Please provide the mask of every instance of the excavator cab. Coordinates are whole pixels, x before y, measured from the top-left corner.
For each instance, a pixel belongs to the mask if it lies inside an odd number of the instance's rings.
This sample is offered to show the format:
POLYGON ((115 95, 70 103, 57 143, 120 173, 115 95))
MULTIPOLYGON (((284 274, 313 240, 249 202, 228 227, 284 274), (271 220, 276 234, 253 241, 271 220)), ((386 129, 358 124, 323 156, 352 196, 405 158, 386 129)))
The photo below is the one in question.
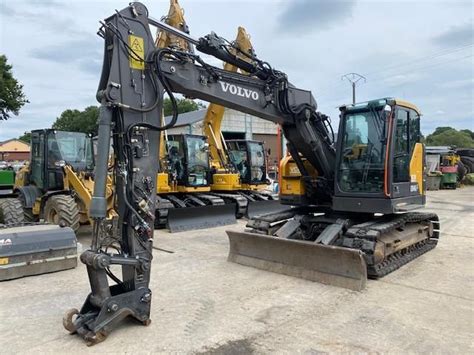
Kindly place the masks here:
POLYGON ((158 201, 155 213, 155 228, 167 227, 171 233, 195 229, 207 228, 214 226, 226 225, 235 223, 235 206, 231 204, 226 205, 222 199, 209 193, 211 175, 209 157, 209 147, 206 136, 188 134, 178 134, 174 135, 168 135, 166 143, 165 166, 162 173, 158 174, 158 185, 162 190, 158 190, 158 201), (168 191, 163 191, 164 186, 168 191), (160 186, 160 178, 162 181, 160 186))
POLYGON ((410 103, 393 99, 380 99, 353 105, 342 106, 337 146, 337 168, 335 174, 335 193, 332 206, 336 210, 371 213, 392 213, 410 210, 419 207, 425 203, 424 187, 423 183, 424 149, 421 142, 420 125, 420 114, 418 109, 410 103))
POLYGON ((268 184, 266 173, 267 170, 265 152, 263 143, 258 141, 244 140, 228 140, 227 142, 229 155, 232 163, 240 174, 241 184, 256 185, 268 184))
POLYGON ((181 135, 169 135, 167 143, 168 159, 168 166, 171 173, 176 178, 178 185, 184 187, 204 187, 209 186, 209 180, 210 170, 208 149, 208 145, 206 137, 198 135, 183 134, 181 135))

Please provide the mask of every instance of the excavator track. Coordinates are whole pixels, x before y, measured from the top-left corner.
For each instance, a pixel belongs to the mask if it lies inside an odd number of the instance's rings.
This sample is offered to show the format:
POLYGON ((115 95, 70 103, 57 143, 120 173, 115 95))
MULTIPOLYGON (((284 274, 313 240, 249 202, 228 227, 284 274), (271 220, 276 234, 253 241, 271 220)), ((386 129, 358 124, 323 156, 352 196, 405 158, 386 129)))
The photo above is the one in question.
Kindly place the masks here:
POLYGON ((237 263, 262 269, 356 290, 360 290, 364 287, 366 278, 378 279, 401 267, 419 256, 436 247, 439 237, 440 226, 438 216, 432 213, 410 213, 377 217, 369 216, 325 213, 296 209, 273 213, 251 219, 247 225, 250 229, 250 233, 228 232, 230 247, 228 260, 237 263))
POLYGON ((247 211, 248 201, 245 197, 239 194, 235 193, 222 193, 218 192, 220 193, 213 193, 211 194, 215 196, 221 198, 225 201, 226 204, 235 204, 235 214, 236 218, 241 218, 245 215, 247 211))
POLYGON ((353 245, 351 246, 360 245, 360 249, 364 254, 366 259, 368 270, 368 277, 374 279, 380 278, 394 271, 425 253, 435 248, 439 239, 440 228, 439 219, 437 215, 433 213, 407 213, 405 214, 397 215, 391 220, 386 220, 379 222, 373 221, 352 226, 345 235, 344 246, 353 245), (373 241, 373 232, 380 233, 379 239, 391 232, 404 228, 409 224, 418 224, 423 222, 431 224, 432 227, 431 236, 408 246, 385 257, 382 261, 375 263, 373 258, 374 250, 371 243, 364 243, 364 241, 368 242, 373 241))
POLYGON ((404 250, 388 256, 386 260, 376 265, 372 265, 367 268, 368 277, 372 279, 377 279, 387 275, 420 256, 429 251, 435 248, 437 244, 437 240, 426 240, 411 246, 404 250))

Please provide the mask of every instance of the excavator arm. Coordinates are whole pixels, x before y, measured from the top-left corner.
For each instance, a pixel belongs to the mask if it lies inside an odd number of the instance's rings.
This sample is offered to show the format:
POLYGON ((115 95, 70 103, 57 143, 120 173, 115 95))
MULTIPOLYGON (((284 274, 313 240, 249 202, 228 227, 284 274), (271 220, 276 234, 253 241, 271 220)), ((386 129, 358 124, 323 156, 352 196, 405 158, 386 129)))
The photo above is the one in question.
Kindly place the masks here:
POLYGON ((263 66, 255 66, 230 54, 229 45, 216 35, 212 34, 199 40, 198 50, 215 55, 219 59, 226 60, 256 76, 250 76, 213 67, 203 62, 199 56, 170 49, 159 51, 157 55, 159 75, 166 81, 173 92, 177 92, 189 97, 197 98, 230 108, 280 124, 289 144, 289 150, 308 185, 315 194, 319 191, 318 198, 321 202, 329 202, 333 187, 335 150, 327 124, 327 117, 316 111, 316 102, 310 91, 297 88, 289 83, 285 74, 263 66), (316 178, 309 174, 303 164, 303 159, 307 159, 320 175, 316 178), (224 49, 216 50, 217 42, 224 49))
POLYGON ((168 126, 159 126, 163 93, 163 83, 155 74, 153 55, 155 47, 147 19, 148 11, 142 4, 135 3, 104 20, 98 33, 104 40, 104 58, 101 78, 96 97, 101 104, 98 122, 98 151, 96 163, 94 192, 90 207, 90 216, 94 221, 91 248, 82 253, 80 258, 87 268, 91 291, 80 310, 72 309, 66 313, 63 323, 68 332, 79 334, 91 345, 104 340, 113 327, 126 317, 132 317, 145 325, 149 325, 150 307, 152 297, 149 285, 152 253, 158 150, 161 130, 169 128, 176 122, 176 117, 168 126), (118 231, 112 235, 106 231, 108 162, 111 135, 114 154, 114 174, 116 201, 115 209, 118 214, 118 231))

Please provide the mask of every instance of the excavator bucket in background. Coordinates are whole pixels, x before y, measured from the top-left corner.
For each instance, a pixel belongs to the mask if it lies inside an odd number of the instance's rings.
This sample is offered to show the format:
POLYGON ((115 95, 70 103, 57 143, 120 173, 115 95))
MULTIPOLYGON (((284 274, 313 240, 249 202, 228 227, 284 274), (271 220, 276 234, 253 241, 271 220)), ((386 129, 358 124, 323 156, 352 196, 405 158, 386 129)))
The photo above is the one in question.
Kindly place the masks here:
POLYGON ((244 232, 227 231, 230 245, 228 261, 260 269, 291 276, 358 291, 364 289, 367 281, 367 267, 362 254, 359 250, 325 245, 305 241, 280 238, 244 232))
POLYGON ((191 230, 211 228, 219 226, 224 226, 234 224, 236 223, 236 208, 235 204, 227 204, 223 205, 212 205, 195 207, 177 208, 168 209, 167 227, 171 233, 180 232, 191 230))
POLYGON ((267 214, 274 213, 286 210, 290 208, 290 206, 281 204, 279 200, 261 200, 259 201, 249 201, 247 207, 245 217, 249 219, 262 215, 267 214))

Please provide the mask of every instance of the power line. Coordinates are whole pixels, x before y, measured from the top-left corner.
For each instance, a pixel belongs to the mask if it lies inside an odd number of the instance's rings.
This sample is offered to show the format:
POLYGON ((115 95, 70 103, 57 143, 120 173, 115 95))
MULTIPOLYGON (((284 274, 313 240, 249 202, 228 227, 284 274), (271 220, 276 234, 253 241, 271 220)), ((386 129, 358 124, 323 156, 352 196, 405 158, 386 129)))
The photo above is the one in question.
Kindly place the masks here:
POLYGON ((352 89, 352 99, 354 105, 356 102, 356 85, 359 81, 364 80, 362 81, 366 82, 366 78, 363 76, 359 74, 355 73, 349 73, 344 75, 341 77, 341 81, 345 79, 351 83, 352 89))
POLYGON ((469 58, 474 57, 474 53, 466 56, 454 58, 450 60, 434 63, 430 65, 425 65, 414 68, 407 69, 390 74, 392 75, 387 76, 379 75, 378 77, 376 76, 370 79, 371 82, 389 79, 403 74, 410 73, 415 73, 441 65, 443 65, 455 62, 469 58))
POLYGON ((407 66, 428 60, 429 61, 437 58, 455 53, 461 51, 470 47, 474 46, 474 42, 470 44, 464 45, 459 47, 447 49, 437 52, 433 53, 430 55, 414 59, 407 62, 388 66, 364 75, 368 76, 373 75, 377 73, 382 72, 389 71, 401 67, 407 66))
MULTIPOLYGON (((408 66, 419 63, 425 61, 430 61, 437 58, 455 53, 461 51, 470 47, 474 46, 474 42, 457 47, 453 48, 446 48, 440 51, 434 52, 427 56, 417 58, 413 60, 403 63, 388 66, 369 73, 365 75, 366 77, 383 72, 390 71, 397 68, 408 66)), ((331 85, 318 91, 322 92, 322 94, 317 96, 322 97, 326 96, 330 94, 328 91, 338 88, 343 84, 339 82, 339 83, 331 85)), ((399 72, 394 75, 399 75, 399 72)), ((454 61, 458 60, 457 57, 454 61)), ((460 58, 464 59, 465 57, 460 58)))

